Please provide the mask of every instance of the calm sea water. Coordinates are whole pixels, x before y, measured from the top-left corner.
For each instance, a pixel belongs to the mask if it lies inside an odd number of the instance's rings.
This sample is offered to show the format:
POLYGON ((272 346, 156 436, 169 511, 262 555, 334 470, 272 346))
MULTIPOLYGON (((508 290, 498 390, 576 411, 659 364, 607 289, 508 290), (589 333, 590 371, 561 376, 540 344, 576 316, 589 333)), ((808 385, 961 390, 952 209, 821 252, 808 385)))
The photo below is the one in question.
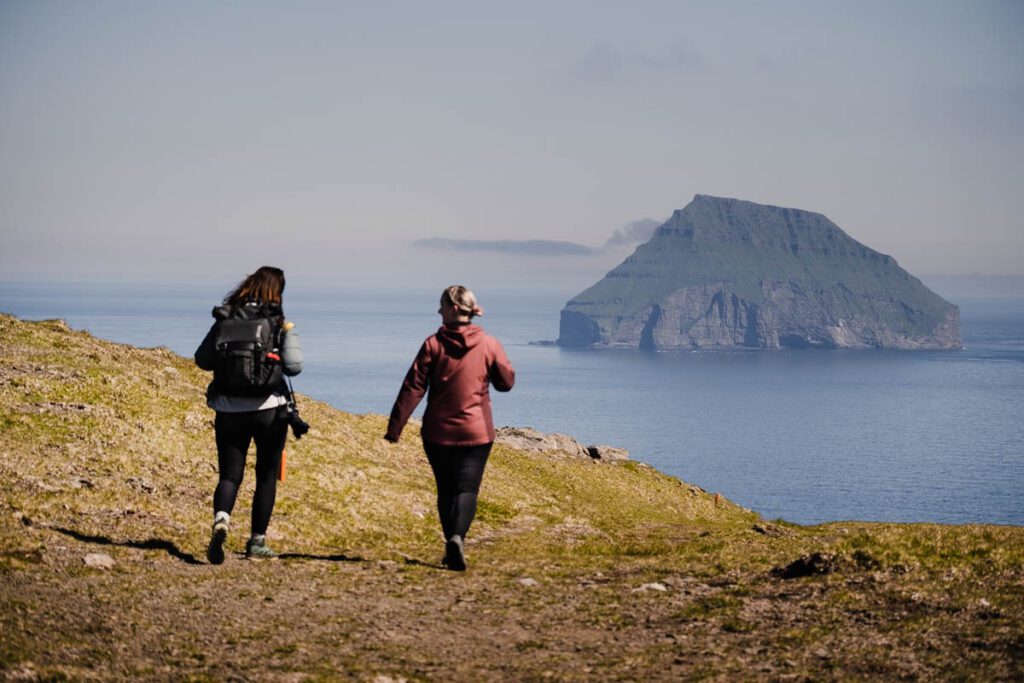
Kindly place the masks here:
MULTIPOLYGON (((517 385, 511 394, 493 393, 496 423, 569 433, 585 443, 606 443, 628 448, 633 457, 771 517, 804 523, 847 519, 1024 525, 1024 300, 960 300, 965 351, 920 353, 819 351, 708 353, 657 353, 622 351, 574 351, 528 344, 557 336, 559 309, 574 291, 546 295, 477 291, 486 310, 482 326, 502 340, 517 371, 517 385)), ((296 389, 350 412, 388 413, 405 372, 422 340, 437 328, 437 293, 289 287, 285 310, 301 332, 308 368, 296 381, 296 389)), ((229 285, 26 284, 0 282, 0 310, 29 319, 59 317, 98 336, 140 346, 163 346, 189 356, 210 325, 209 311, 229 285)))

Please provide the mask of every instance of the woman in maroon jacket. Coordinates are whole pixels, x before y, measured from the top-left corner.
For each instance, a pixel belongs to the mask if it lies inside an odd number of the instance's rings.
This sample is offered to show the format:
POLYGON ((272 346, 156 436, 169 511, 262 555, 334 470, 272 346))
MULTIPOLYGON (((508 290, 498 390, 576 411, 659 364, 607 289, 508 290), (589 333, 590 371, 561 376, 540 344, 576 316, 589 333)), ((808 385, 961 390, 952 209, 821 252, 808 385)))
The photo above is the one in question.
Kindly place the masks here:
POLYGON ((437 506, 446 542, 445 563, 449 569, 461 571, 466 569, 463 543, 476 511, 477 497, 487 459, 495 438, 488 385, 502 392, 510 391, 514 383, 515 374, 500 343, 472 322, 472 318, 483 314, 471 290, 454 284, 442 293, 439 311, 443 324, 437 333, 425 340, 406 376, 391 413, 385 439, 397 443, 407 421, 424 394, 428 395, 421 433, 426 454, 433 471, 437 487, 437 506))

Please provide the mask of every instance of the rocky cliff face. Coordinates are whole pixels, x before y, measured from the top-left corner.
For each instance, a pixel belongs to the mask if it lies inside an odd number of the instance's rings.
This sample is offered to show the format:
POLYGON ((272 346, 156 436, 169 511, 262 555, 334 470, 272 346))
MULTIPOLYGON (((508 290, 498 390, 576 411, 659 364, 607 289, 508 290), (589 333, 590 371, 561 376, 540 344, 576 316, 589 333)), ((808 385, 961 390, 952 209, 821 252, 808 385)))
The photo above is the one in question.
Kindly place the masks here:
POLYGON ((571 300, 562 311, 558 345, 570 347, 623 347, 657 349, 704 348, 814 348, 960 349, 959 309, 935 294, 891 259, 855 241, 822 214, 699 195, 656 231, 654 237, 600 281, 571 300))

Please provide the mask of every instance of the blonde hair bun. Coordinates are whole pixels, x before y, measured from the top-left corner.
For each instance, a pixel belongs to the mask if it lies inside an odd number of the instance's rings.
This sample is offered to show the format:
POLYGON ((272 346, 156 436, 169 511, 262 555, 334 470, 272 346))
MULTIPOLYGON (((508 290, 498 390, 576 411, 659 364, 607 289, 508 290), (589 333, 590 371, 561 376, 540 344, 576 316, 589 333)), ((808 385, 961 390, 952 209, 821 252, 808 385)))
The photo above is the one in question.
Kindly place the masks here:
POLYGON ((472 317, 483 315, 483 310, 478 304, 474 293, 466 287, 461 285, 453 285, 446 288, 442 295, 458 310, 460 314, 472 317))

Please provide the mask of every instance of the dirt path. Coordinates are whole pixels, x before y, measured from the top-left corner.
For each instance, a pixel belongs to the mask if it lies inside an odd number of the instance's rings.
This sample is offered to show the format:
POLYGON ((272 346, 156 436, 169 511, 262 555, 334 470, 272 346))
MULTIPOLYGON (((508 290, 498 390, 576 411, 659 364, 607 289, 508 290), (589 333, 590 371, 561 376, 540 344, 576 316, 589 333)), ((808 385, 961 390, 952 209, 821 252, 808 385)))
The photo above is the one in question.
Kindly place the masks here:
POLYGON ((656 561, 607 562, 584 574, 552 560, 489 563, 487 549, 470 547, 473 566, 464 574, 445 571, 425 558, 374 560, 339 550, 254 563, 234 552, 221 567, 206 565, 199 549, 130 547, 144 540, 114 543, 50 528, 24 528, 46 550, 33 557, 10 558, 0 595, 6 634, 2 675, 8 680, 79 679, 307 680, 344 678, 356 680, 620 680, 865 678, 929 677, 945 669, 987 671, 986 678, 1011 680, 1023 670, 1024 638, 1014 622, 982 602, 973 610, 959 609, 949 594, 923 593, 910 575, 864 572, 787 580, 768 575, 731 575, 708 580, 676 572, 656 561), (108 553, 116 564, 105 571, 84 566, 85 554, 108 553))

